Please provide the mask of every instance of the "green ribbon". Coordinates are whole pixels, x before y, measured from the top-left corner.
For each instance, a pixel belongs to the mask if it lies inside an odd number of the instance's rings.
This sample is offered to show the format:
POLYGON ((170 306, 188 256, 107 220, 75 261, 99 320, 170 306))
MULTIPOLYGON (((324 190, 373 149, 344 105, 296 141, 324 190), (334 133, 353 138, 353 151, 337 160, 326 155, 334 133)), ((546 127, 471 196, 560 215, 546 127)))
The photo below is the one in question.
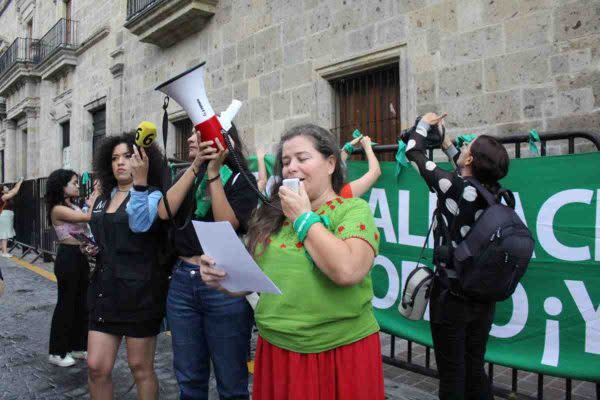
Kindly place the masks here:
POLYGON ((396 179, 398 180, 402 169, 403 167, 407 167, 409 164, 408 160, 406 157, 406 143, 403 142, 405 141, 399 140, 398 143, 398 148, 397 152, 395 156, 396 166, 396 179))
POLYGON ((349 142, 345 143, 342 149, 344 151, 349 155, 351 155, 354 150, 354 149, 353 145, 349 142))
POLYGON ((529 133, 529 138, 528 142, 529 144, 529 149, 532 154, 539 155, 539 151, 537 146, 534 142, 541 142, 538 132, 534 129, 531 129, 529 133))
MULTIPOLYGON (((363 136, 363 135, 358 129, 354 129, 356 130, 352 133, 352 137, 355 139, 363 136)), ((371 145, 377 145, 377 143, 373 142, 371 142, 371 145)))
MULTIPOLYGON (((196 204, 196 209, 195 214, 196 218, 201 218, 205 216, 211 206, 211 199, 207 192, 207 182, 208 178, 206 173, 204 176, 195 194, 196 204)), ((231 177, 232 173, 231 169, 227 165, 223 165, 219 171, 221 181, 224 186, 231 177)))
POLYGON ((175 179, 175 168, 174 163, 170 162, 169 161, 168 165, 170 173, 171 178, 171 182, 173 182, 175 179))
POLYGON ((89 173, 86 171, 84 171, 82 175, 82 185, 86 185, 89 181, 90 180, 89 173))
POLYGON ((473 141, 477 136, 476 134, 464 134, 466 135, 461 135, 456 138, 456 146, 459 150, 463 145, 465 143, 469 143, 473 141))

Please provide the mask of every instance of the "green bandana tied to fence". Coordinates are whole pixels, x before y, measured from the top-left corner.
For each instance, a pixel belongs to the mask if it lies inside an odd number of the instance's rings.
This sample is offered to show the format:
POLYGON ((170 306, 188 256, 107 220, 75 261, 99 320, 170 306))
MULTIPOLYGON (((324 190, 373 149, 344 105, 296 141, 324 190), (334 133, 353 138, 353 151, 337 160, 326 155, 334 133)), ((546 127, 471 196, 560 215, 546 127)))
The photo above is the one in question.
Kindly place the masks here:
POLYGON ((405 144, 402 140, 398 140, 398 148, 397 152, 395 156, 396 164, 396 168, 395 175, 397 180, 399 179, 402 168, 408 166, 408 161, 406 157, 406 142, 405 144))
MULTIPOLYGON (((352 134, 353 138, 355 139, 363 136, 363 134, 359 131, 361 130, 356 129, 352 134)), ((377 145, 377 143, 373 142, 371 142, 371 145, 377 145)))
POLYGON ((531 129, 529 133, 529 140, 528 140, 530 152, 535 155, 539 155, 539 151, 535 143, 536 142, 541 142, 540 139, 538 132, 534 129, 531 129))
POLYGON ((478 135, 472 134, 464 134, 466 135, 461 135, 456 138, 456 146, 459 150, 463 145, 465 143, 469 143, 473 141, 477 136, 478 135))

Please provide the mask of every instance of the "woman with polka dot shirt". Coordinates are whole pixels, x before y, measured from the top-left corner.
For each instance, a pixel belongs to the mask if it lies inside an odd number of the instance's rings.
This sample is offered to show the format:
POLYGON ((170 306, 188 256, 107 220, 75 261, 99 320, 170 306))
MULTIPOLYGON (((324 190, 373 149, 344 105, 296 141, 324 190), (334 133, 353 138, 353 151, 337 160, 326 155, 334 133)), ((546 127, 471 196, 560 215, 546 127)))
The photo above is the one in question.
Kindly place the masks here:
MULTIPOLYGON (((470 143, 459 153, 448 137, 444 137, 442 148, 459 171, 450 172, 440 168, 426 157, 426 140, 436 128, 442 135, 443 127, 443 116, 427 112, 405 137, 407 158, 415 165, 429 187, 438 197, 438 218, 434 219, 433 234, 436 248, 442 245, 449 245, 452 249, 467 236, 472 226, 487 206, 486 201, 465 178, 470 176, 475 178, 493 193, 497 193, 500 187, 498 183, 508 172, 509 158, 505 148, 493 137, 482 135, 470 143), (450 244, 444 232, 447 227, 450 244)), ((445 268, 437 267, 430 297, 430 320, 436 360, 440 377, 439 399, 493 400, 488 377, 484 370, 484 358, 486 346, 494 315, 495 303, 482 303, 469 300, 454 290, 445 268)))

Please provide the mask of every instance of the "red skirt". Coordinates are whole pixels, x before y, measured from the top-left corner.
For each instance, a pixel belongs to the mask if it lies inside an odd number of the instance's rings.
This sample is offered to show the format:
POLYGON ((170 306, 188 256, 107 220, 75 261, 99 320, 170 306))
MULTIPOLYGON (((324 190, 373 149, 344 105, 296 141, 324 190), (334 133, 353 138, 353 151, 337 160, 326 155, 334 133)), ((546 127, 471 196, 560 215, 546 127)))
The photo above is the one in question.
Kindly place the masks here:
POLYGON ((375 333, 365 338, 353 343, 320 353, 303 354, 285 350, 271 344, 259 337, 256 352, 252 400, 381 400, 385 399, 382 360, 379 333, 375 333))

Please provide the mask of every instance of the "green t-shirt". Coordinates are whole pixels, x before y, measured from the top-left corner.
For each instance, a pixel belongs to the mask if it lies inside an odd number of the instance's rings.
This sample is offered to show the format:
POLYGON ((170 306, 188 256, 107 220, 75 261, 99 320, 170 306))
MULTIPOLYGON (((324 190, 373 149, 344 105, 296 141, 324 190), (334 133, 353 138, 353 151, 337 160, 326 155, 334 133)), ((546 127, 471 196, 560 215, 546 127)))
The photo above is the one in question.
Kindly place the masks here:
MULTIPOLYGON (((255 318, 261 336, 269 342, 281 348, 300 353, 318 353, 357 341, 380 330, 374 315, 371 302, 373 295, 370 273, 358 284, 347 287, 338 286, 332 281, 312 262, 294 230, 290 220, 286 219, 280 231, 271 236, 267 248, 258 247, 256 260, 259 266, 282 291, 282 295, 261 294, 255 314, 255 318)), ((316 212, 321 215, 326 214, 331 220, 330 230, 339 239, 360 238, 367 241, 377 255, 379 244, 379 234, 367 202, 359 198, 344 199, 337 198, 320 206, 316 212)))

